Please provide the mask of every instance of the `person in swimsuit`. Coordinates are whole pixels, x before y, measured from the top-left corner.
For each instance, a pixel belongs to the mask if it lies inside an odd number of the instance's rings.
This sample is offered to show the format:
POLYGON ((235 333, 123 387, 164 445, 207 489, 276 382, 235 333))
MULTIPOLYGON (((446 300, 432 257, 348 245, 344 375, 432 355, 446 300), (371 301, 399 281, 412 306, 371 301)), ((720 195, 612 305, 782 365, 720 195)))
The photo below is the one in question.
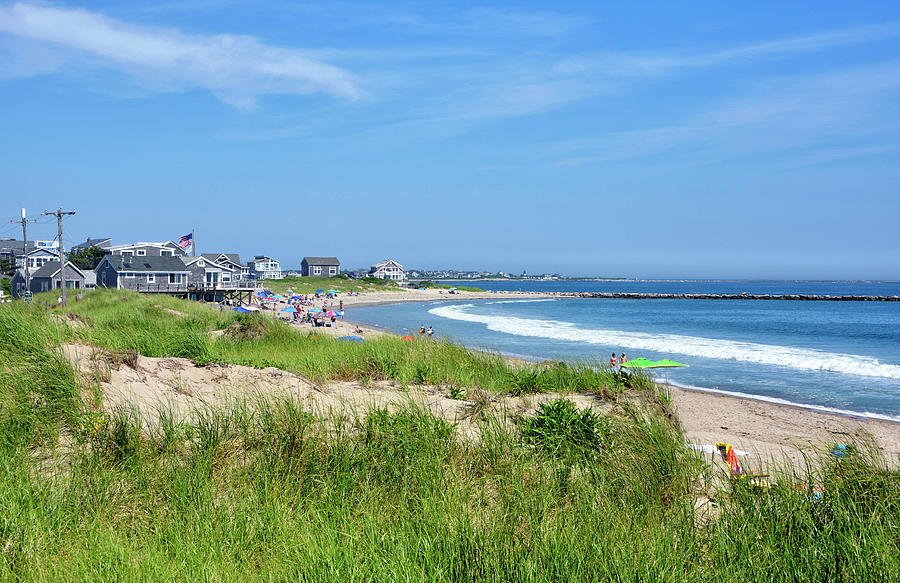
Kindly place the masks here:
POLYGON ((626 354, 623 352, 620 357, 619 362, 620 365, 624 365, 627 361, 626 354))
POLYGON ((610 359, 610 366, 614 371, 617 366, 617 358, 616 353, 612 353, 612 355, 610 359))

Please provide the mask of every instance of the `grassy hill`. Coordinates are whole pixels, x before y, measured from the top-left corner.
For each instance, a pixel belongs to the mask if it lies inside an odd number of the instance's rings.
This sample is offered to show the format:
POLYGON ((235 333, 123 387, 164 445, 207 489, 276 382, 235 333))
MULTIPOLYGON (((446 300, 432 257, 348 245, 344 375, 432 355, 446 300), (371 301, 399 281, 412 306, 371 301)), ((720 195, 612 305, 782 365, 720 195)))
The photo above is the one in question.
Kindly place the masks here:
POLYGON ((844 459, 811 456, 808 473, 780 472, 767 490, 730 482, 685 447, 678 426, 645 378, 636 377, 626 395, 623 378, 585 363, 522 365, 441 342, 404 342, 390 336, 361 344, 346 344, 297 332, 266 317, 216 311, 196 303, 108 290, 90 293, 63 314, 18 302, 0 307, 0 580, 437 581, 894 581, 900 570, 900 473, 866 450, 844 459), (79 378, 57 349, 64 342, 89 343, 121 355, 182 356, 202 365, 214 362, 280 367, 321 381, 393 379, 406 386, 422 383, 521 395, 544 391, 592 393, 611 405, 609 413, 578 411, 567 399, 552 400, 527 416, 483 413, 475 438, 460 435, 452 424, 414 405, 319 416, 289 398, 203 409, 188 420, 177 420, 163 404, 156 419, 140 419, 132 409, 99 410, 91 383, 79 378))

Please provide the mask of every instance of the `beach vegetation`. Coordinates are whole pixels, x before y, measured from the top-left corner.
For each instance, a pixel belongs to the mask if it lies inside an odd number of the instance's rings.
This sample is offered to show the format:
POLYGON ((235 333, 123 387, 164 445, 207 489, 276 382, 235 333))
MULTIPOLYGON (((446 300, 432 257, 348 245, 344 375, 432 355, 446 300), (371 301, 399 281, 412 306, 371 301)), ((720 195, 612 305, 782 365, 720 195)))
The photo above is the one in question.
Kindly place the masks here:
POLYGON ((264 280, 260 282, 263 288, 277 293, 284 294, 289 289, 298 294, 308 295, 315 294, 318 289, 326 292, 330 289, 337 289, 343 292, 353 290, 360 293, 386 292, 403 290, 394 281, 371 277, 356 279, 351 278, 344 274, 340 274, 330 277, 287 277, 279 279, 264 280))
POLYGON ((639 400, 619 400, 604 411, 576 406, 565 394, 615 384, 609 372, 585 363, 511 364, 496 355, 475 353, 445 342, 403 342, 387 337, 352 345, 297 332, 284 325, 177 300, 108 290, 89 293, 65 313, 19 302, 0 306, 0 580, 90 581, 94 580, 639 581, 886 581, 900 573, 900 472, 874 448, 859 443, 840 456, 812 453, 804 472, 788 468, 773 472, 769 489, 733 481, 686 447, 676 420, 639 400), (188 355, 197 362, 229 362, 278 367, 319 379, 375 377, 411 384, 418 378, 466 389, 468 399, 484 404, 470 433, 411 400, 392 407, 317 410, 291 397, 265 397, 201 406, 187 415, 162 402, 153 416, 125 404, 103 409, 58 349, 72 341, 119 353, 123 367, 138 354, 148 356, 188 355), (511 416, 486 406, 497 393, 511 392, 516 380, 510 371, 522 371, 521 384, 538 387, 558 383, 559 396, 511 416))

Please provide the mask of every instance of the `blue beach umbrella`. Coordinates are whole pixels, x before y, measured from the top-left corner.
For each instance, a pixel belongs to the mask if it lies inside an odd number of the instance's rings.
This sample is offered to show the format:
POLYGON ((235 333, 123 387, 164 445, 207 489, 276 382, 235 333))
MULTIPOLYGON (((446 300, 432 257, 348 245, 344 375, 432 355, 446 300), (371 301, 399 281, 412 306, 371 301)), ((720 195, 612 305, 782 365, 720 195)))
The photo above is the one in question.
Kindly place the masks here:
POLYGON ((245 313, 249 313, 252 311, 240 306, 238 307, 233 308, 233 312, 234 311, 245 313))
POLYGON ((286 307, 282 309, 281 308, 280 312, 296 312, 296 310, 292 307, 286 307))
POLYGON ((363 342, 366 340, 362 337, 358 336, 343 336, 345 337, 340 337, 336 340, 341 341, 363 342))
POLYGON ((320 289, 319 289, 314 293, 323 293, 324 290, 320 289))
POLYGON ((310 313, 320 313, 324 311, 322 310, 317 308, 313 308, 307 311, 310 313))

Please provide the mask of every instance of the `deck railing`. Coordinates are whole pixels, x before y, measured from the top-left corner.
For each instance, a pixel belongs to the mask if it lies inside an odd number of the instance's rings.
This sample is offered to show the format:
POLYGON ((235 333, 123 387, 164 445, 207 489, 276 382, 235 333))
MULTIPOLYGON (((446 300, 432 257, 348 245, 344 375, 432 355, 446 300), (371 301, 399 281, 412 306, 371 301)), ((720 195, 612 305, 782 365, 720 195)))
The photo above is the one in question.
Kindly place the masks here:
POLYGON ((135 286, 135 291, 147 293, 157 292, 172 293, 177 293, 181 292, 186 293, 198 293, 222 291, 254 290, 261 287, 261 283, 254 280, 239 280, 239 281, 208 283, 189 283, 173 284, 165 282, 157 283, 140 283, 135 286))

